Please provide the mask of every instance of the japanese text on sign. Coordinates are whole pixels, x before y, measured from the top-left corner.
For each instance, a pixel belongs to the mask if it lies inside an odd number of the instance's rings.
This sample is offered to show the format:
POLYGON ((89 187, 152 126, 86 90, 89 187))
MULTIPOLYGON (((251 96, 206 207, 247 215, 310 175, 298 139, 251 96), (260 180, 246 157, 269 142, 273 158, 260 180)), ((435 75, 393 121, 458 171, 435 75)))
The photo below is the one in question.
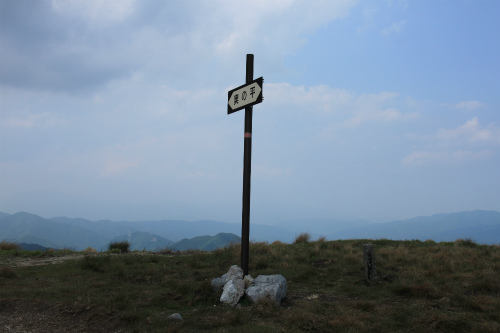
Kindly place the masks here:
POLYGON ((242 109, 249 106, 262 102, 262 92, 263 78, 261 77, 252 82, 234 89, 228 92, 228 114, 242 109))

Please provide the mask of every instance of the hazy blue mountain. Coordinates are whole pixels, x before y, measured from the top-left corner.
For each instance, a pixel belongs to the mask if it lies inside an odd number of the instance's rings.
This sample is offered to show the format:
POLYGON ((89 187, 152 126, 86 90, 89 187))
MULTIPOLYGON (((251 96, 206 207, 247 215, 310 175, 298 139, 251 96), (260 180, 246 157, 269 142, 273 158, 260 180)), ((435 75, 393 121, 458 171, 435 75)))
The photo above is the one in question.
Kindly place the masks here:
POLYGON ((482 225, 471 227, 460 228, 439 233, 437 233, 433 239, 437 239, 443 241, 452 241, 462 238, 460 239, 470 238, 475 241, 480 243, 491 244, 500 244, 500 224, 492 226, 486 225, 482 225))
POLYGON ((107 239, 111 239, 138 230, 132 227, 126 226, 119 222, 115 222, 107 220, 95 221, 96 222, 81 218, 55 217, 50 219, 51 220, 65 223, 76 226, 81 227, 94 232, 107 239))
MULTIPOLYGON (((0 240, 39 244, 46 247, 59 248, 68 247, 80 250, 90 246, 99 250, 107 247, 112 239, 137 232, 144 233, 144 240, 139 241, 136 249, 151 248, 154 244, 147 245, 147 238, 165 239, 166 243, 221 233, 241 235, 241 223, 234 224, 205 220, 191 222, 178 220, 148 221, 99 221, 95 222, 84 219, 61 217, 46 219, 36 215, 22 212, 10 215, 0 212, 0 240)), ((250 223, 250 240, 272 242, 276 240, 289 243, 301 232, 309 232, 314 240, 319 236, 324 236, 328 239, 377 239, 382 238, 395 239, 413 239, 443 241, 451 241, 461 238, 471 238, 477 242, 491 244, 500 243, 500 212, 477 210, 473 211, 435 215, 385 223, 371 223, 364 221, 351 221, 331 219, 305 219, 281 222, 273 226, 250 223)))
POLYGON ((36 251, 40 250, 41 251, 45 251, 49 249, 49 248, 42 246, 38 244, 31 244, 25 243, 22 243, 18 244, 22 250, 31 251, 36 251))
POLYGON ((31 243, 53 248, 64 248, 66 247, 81 250, 89 246, 96 247, 104 243, 106 239, 95 233, 79 226, 75 226, 62 222, 48 220, 36 215, 22 212, 3 217, 0 221, 0 236, 1 240, 13 241, 19 243, 31 243))
POLYGON ((168 247, 179 251, 194 249, 210 251, 227 246, 230 244, 236 244, 241 242, 241 238, 234 234, 230 233, 220 233, 214 236, 199 236, 189 239, 184 239, 168 247))
POLYGON ((297 235, 302 232, 308 232, 312 237, 312 239, 316 239, 322 236, 331 236, 349 229, 366 226, 372 223, 362 220, 325 219, 295 219, 280 222, 274 225, 277 227, 291 230, 297 235))
POLYGON ((161 220, 159 221, 136 221, 132 222, 124 221, 116 222, 120 225, 133 230, 140 230, 140 231, 153 233, 165 238, 176 241, 186 238, 191 238, 197 236, 211 234, 218 232, 227 225, 227 223, 208 221, 200 221, 192 222, 180 220, 161 220))
POLYGON ((169 240, 158 235, 147 232, 140 232, 136 231, 129 234, 122 235, 114 238, 109 242, 124 241, 129 241, 131 245, 130 250, 142 250, 155 251, 167 248, 175 242, 169 240))
POLYGON ((332 239, 351 239, 362 238, 375 239, 384 238, 397 240, 412 239, 426 240, 431 239, 435 241, 451 241, 461 238, 471 238, 478 242, 492 244, 500 243, 500 233, 491 233, 498 229, 500 225, 500 213, 495 211, 487 211, 477 210, 464 212, 443 214, 438 214, 426 217, 418 217, 410 219, 385 223, 376 223, 354 228, 337 233, 332 233, 328 237, 332 239))
MULTIPOLYGON (((191 238, 199 236, 211 235, 222 232, 225 233, 241 234, 241 223, 227 223, 208 220, 193 221, 171 220, 165 220, 161 221, 157 221, 115 222, 133 230, 137 230, 154 233, 171 240, 176 241, 186 238, 191 238)), ((251 240, 272 242, 278 240, 285 242, 289 242, 293 240, 297 232, 274 226, 255 224, 251 223, 250 230, 250 238, 251 240)))
MULTIPOLYGON (((291 243, 300 232, 296 232, 288 229, 276 226, 264 225, 250 223, 250 241, 265 241, 271 243, 275 241, 281 241, 287 243, 291 243)), ((235 234, 241 235, 241 223, 240 223, 235 234)))
MULTIPOLYGON (((118 237, 122 237, 130 232, 141 232, 153 234, 174 242, 187 238, 224 233, 241 234, 241 223, 233 224, 208 220, 192 221, 173 220, 151 221, 113 221, 105 220, 96 222, 80 218, 56 217, 49 219, 26 213, 20 213, 12 215, 6 214, 4 218, 0 219, 0 238, 12 241, 30 243, 36 243, 47 247, 60 248, 67 246, 80 250, 90 246, 99 250, 107 247, 110 241, 118 237), (14 224, 10 223, 13 219, 17 221, 14 224), (39 223, 32 223, 35 219, 39 223)), ((250 239, 256 241, 266 241, 271 242, 278 240, 285 242, 291 242, 297 234, 296 232, 274 226, 251 224, 250 229, 250 239)))

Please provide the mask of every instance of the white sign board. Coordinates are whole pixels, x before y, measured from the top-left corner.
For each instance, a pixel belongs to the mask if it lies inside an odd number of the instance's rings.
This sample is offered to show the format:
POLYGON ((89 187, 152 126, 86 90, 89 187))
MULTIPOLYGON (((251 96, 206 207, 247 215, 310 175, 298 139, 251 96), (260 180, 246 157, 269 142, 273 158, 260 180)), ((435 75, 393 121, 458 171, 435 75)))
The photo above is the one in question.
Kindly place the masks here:
POLYGON ((249 83, 236 88, 228 92, 228 114, 242 109, 249 106, 261 103, 263 99, 262 95, 263 77, 261 77, 249 83))

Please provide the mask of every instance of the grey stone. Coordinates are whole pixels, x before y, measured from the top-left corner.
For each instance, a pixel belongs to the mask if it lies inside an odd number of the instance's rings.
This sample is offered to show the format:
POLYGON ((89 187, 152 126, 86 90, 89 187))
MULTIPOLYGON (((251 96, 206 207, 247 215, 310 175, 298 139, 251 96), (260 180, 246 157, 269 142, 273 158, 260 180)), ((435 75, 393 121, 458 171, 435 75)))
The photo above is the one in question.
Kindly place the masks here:
POLYGON ((224 274, 220 277, 216 278, 211 281, 211 285, 212 289, 215 293, 221 293, 223 290, 224 285, 230 280, 234 280, 243 279, 243 275, 244 275, 243 271, 239 266, 235 265, 234 265, 232 266, 231 266, 227 273, 224 274))
POLYGON ((250 287, 254 280, 250 275, 246 275, 244 278, 245 284, 245 288, 246 290, 249 286, 250 287))
POLYGON ((241 298, 245 293, 245 284, 243 279, 235 279, 233 280, 229 280, 225 285, 220 299, 221 303, 228 304, 226 305, 234 306, 238 303, 241 298))
POLYGON ((261 275, 254 279, 250 275, 244 276, 243 269, 236 265, 230 267, 227 273, 218 278, 212 279, 211 285, 214 292, 222 292, 220 302, 235 307, 241 298, 245 293, 251 302, 255 302, 266 297, 280 304, 286 296, 287 289, 286 280, 282 275, 261 275))
POLYGON ((244 272, 242 268, 236 265, 232 265, 234 266, 231 266, 226 275, 226 281, 233 280, 241 279, 242 280, 244 276, 244 272))
POLYGON ((212 280, 211 283, 212 290, 216 293, 221 293, 226 282, 225 278, 219 277, 212 280))
POLYGON ((254 279, 254 283, 257 284, 284 284, 286 288, 286 280, 282 275, 276 274, 278 275, 260 275, 256 278, 254 279))
POLYGON ((183 321, 183 320, 182 316, 178 313, 175 313, 171 315, 166 318, 173 321, 183 321))
POLYGON ((266 297, 274 301, 279 305, 286 296, 287 289, 286 280, 282 275, 261 275, 253 280, 253 284, 246 289, 245 293, 248 298, 251 302, 255 302, 266 297))

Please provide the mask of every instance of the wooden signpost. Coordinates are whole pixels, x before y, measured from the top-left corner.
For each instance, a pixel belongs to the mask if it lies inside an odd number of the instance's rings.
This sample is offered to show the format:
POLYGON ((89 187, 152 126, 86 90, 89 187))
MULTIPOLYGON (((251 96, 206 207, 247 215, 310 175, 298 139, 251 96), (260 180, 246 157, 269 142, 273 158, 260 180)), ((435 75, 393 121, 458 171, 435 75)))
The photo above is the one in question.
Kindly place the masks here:
POLYGON ((262 93, 263 83, 263 77, 253 80, 254 54, 247 54, 246 63, 246 83, 228 92, 228 115, 244 108, 245 112, 244 150, 243 187, 242 229, 241 244, 241 266, 244 272, 244 275, 248 275, 249 251, 250 198, 251 161, 252 118, 253 105, 261 103, 263 99, 262 93))

